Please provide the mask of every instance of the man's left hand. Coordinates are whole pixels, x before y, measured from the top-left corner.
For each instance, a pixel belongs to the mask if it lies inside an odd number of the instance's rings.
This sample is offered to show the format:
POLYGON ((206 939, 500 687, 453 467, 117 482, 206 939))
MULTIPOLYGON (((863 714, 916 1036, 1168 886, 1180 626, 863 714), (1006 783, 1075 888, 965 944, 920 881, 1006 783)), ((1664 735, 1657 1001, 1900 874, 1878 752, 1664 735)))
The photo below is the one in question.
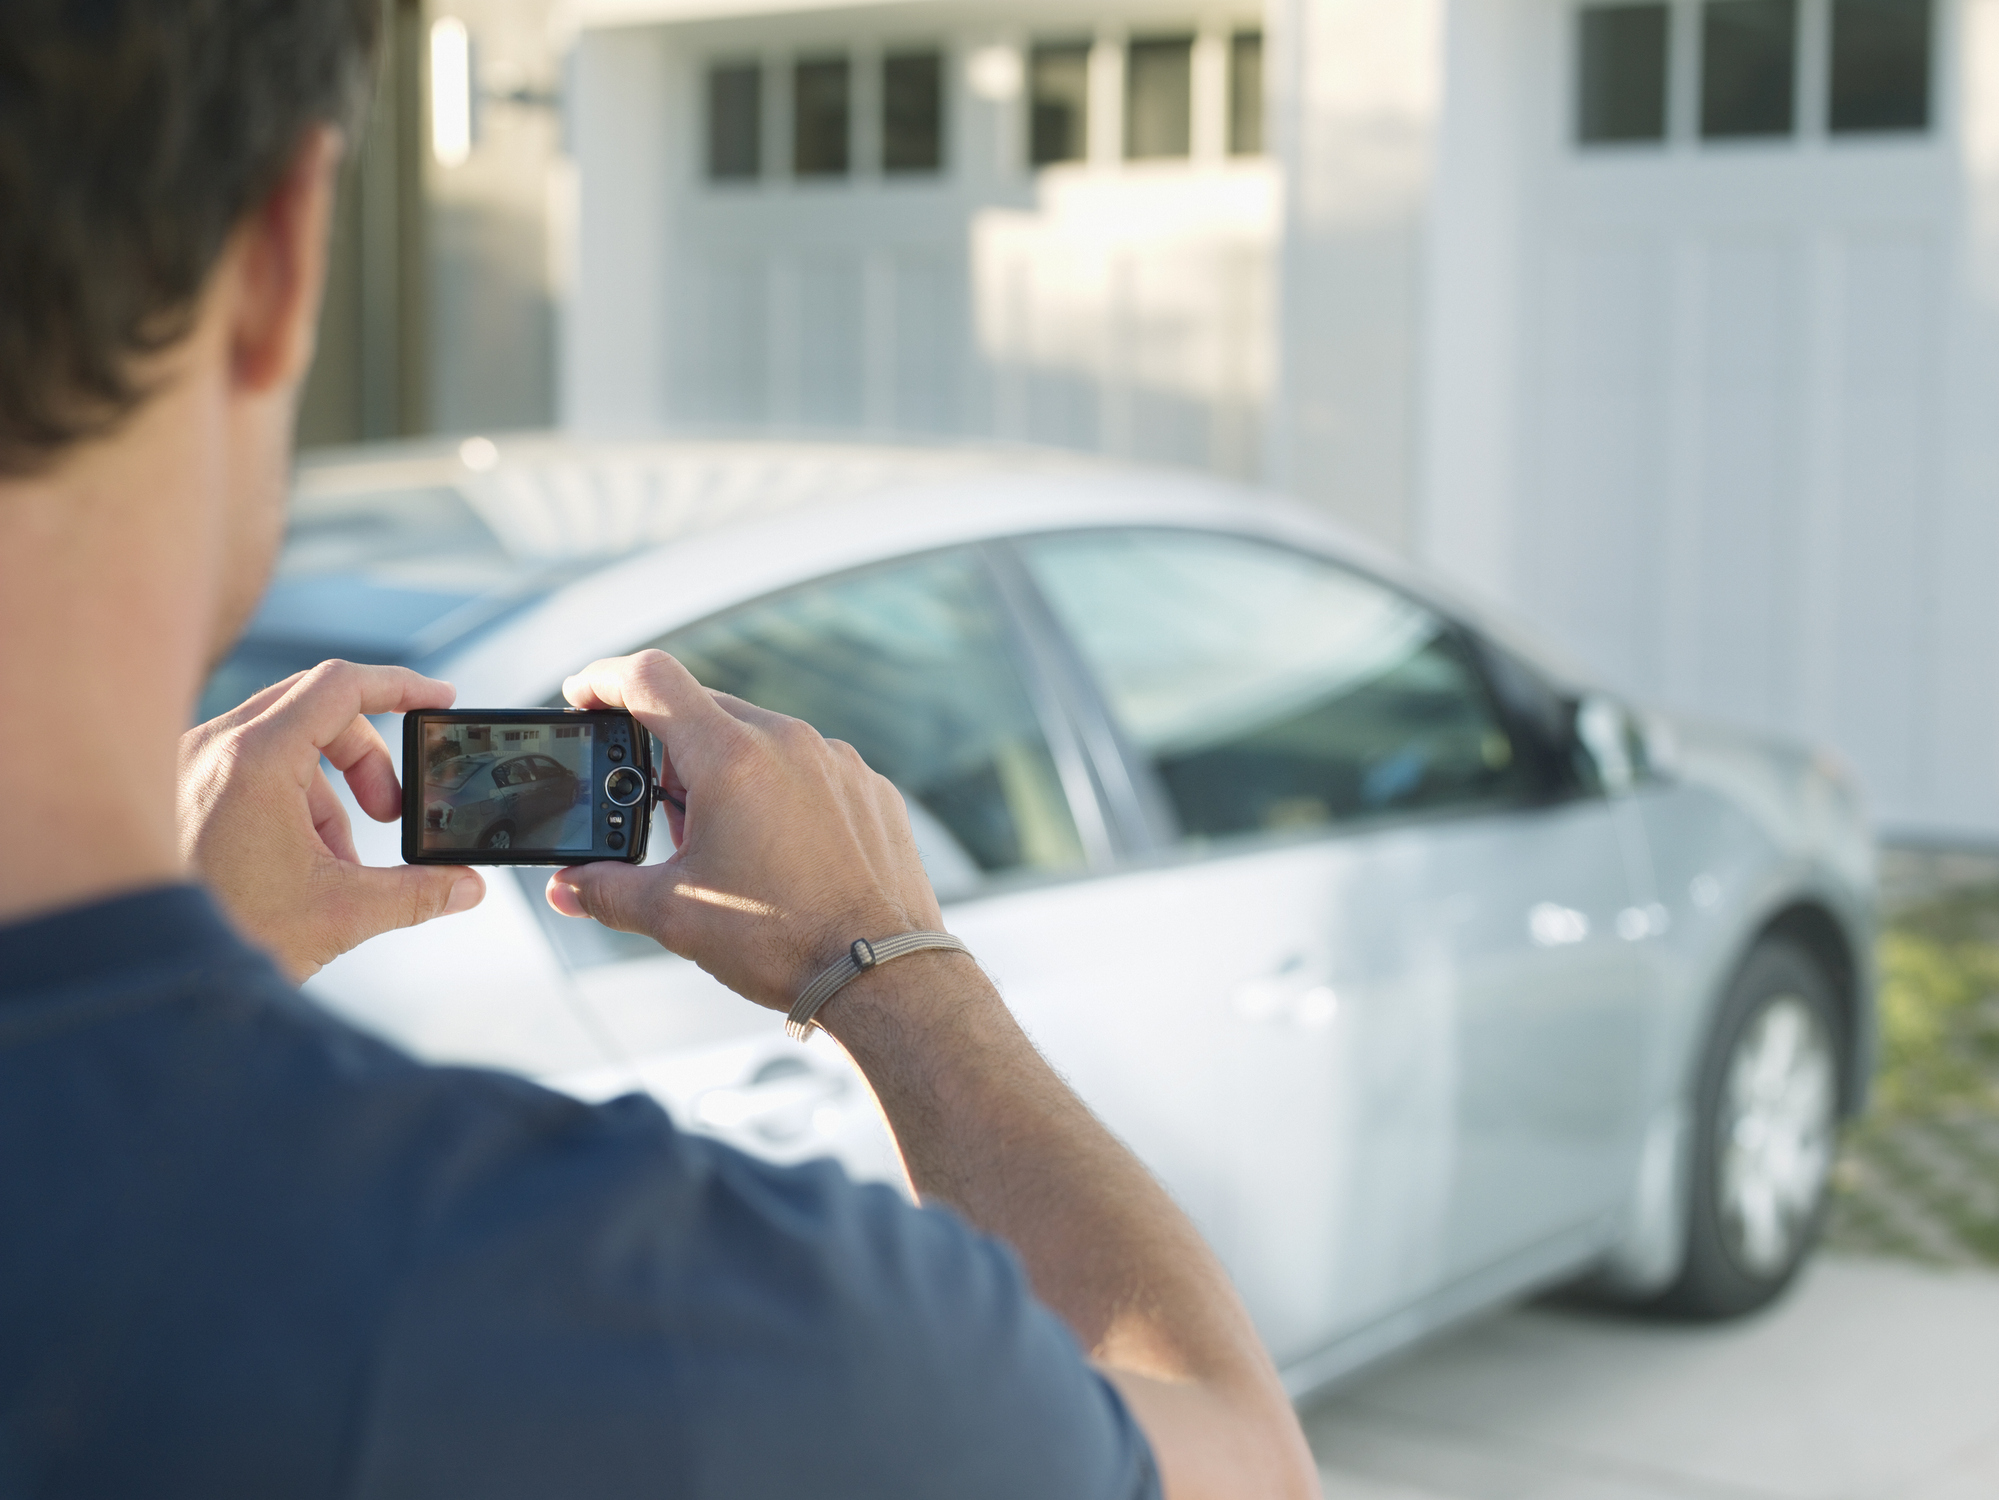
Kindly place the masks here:
POLYGON ((375 820, 388 823, 402 815, 401 789, 383 739, 366 715, 449 707, 453 687, 403 668, 330 661, 278 683, 226 714, 186 732, 179 743, 178 820, 182 854, 248 937, 266 949, 296 982, 312 975, 331 959, 379 933, 466 910, 482 900, 485 882, 473 869, 454 866, 367 867, 359 862, 346 813, 320 765, 322 757, 344 775, 357 803, 375 820))

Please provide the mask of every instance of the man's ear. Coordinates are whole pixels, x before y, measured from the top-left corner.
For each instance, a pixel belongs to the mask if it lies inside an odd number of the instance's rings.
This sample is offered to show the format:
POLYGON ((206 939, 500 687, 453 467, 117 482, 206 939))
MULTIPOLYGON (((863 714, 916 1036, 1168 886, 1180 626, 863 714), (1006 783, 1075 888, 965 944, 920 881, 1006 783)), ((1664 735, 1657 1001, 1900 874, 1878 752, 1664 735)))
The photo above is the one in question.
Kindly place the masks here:
POLYGON ((281 180, 235 231, 233 251, 235 289, 231 302, 230 350, 233 382, 239 393, 260 395, 301 383, 310 365, 327 267, 329 229, 343 141, 339 131, 324 123, 308 130, 281 180))

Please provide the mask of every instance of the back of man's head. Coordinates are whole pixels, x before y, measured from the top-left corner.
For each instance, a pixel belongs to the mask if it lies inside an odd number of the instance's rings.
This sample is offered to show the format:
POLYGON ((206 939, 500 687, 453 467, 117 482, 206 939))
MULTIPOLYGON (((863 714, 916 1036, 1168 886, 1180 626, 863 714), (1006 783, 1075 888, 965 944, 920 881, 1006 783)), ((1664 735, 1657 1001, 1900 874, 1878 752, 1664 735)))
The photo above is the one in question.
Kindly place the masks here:
POLYGON ((189 327, 199 294, 234 227, 282 178, 307 131, 320 123, 356 126, 367 95, 379 27, 379 0, 7 0, 0 24, 0 475, 32 473, 71 444, 113 429, 147 395, 134 363, 176 342, 189 327))

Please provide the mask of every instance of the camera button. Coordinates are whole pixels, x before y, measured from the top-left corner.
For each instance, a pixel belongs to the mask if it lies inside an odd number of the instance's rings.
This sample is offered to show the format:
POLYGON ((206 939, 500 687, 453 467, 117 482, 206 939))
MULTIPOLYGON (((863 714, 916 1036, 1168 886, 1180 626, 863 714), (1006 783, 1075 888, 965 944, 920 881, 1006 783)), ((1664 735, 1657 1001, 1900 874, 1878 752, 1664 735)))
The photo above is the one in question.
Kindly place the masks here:
POLYGON ((613 763, 624 761, 626 752, 622 745, 613 744, 609 747, 608 757, 613 763))
POLYGON ((614 832, 609 835, 607 840, 609 847, 615 850, 620 849, 624 846, 625 840, 621 833, 614 832))

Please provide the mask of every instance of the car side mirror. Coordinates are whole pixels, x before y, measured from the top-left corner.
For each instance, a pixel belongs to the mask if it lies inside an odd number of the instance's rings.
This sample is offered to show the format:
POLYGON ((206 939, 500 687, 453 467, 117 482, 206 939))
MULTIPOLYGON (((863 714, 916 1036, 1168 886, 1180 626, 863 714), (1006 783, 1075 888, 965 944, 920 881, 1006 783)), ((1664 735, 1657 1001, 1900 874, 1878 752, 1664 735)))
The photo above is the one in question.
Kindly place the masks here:
POLYGON ((1614 795, 1627 792, 1642 779, 1645 768, 1644 739, 1633 715, 1618 701, 1600 693, 1589 693, 1578 700, 1573 726, 1578 744, 1594 766, 1603 788, 1614 795))

